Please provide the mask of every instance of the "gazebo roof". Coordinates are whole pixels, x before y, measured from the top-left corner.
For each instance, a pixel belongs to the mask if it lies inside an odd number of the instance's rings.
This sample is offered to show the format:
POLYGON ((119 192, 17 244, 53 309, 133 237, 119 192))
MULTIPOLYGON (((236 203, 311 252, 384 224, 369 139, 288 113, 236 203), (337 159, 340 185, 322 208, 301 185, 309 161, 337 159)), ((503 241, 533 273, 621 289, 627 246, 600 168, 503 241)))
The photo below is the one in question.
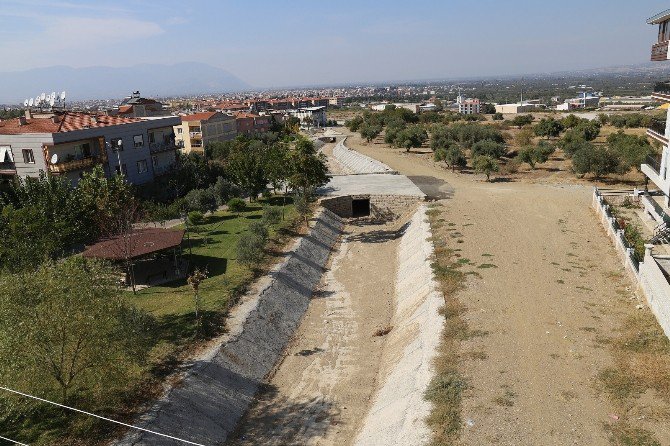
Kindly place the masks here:
POLYGON ((181 245, 185 231, 181 230, 158 228, 136 229, 125 237, 121 235, 102 240, 88 247, 82 254, 85 257, 112 260, 123 260, 128 257, 131 258, 136 258, 181 245))

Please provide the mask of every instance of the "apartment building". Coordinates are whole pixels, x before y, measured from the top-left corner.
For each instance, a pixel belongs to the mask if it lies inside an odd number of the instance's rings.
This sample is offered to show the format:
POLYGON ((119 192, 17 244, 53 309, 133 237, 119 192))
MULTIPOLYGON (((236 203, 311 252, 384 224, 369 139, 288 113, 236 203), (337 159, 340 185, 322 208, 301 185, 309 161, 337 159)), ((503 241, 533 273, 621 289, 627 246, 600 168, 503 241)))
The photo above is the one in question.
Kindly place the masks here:
POLYGON ((75 185, 85 172, 101 165, 108 176, 122 174, 133 184, 145 184, 170 171, 176 163, 176 147, 173 126, 180 121, 178 117, 148 118, 132 118, 99 114, 72 112, 62 112, 31 114, 29 110, 25 116, 0 122, 0 177, 38 177, 41 171, 51 175, 65 176, 75 185))
MULTIPOLYGON (((670 179, 668 173, 670 162, 670 152, 669 148, 670 136, 670 127, 667 122, 670 115, 670 108, 668 108, 665 120, 656 121, 647 131, 648 136, 662 145, 662 154, 657 157, 649 157, 641 167, 642 171, 651 182, 657 186, 664 196, 665 209, 662 210, 667 214, 670 206, 670 179)), ((648 19, 646 23, 658 26, 657 42, 652 45, 651 56, 651 61, 667 61, 670 57, 668 50, 670 41, 670 10, 666 10, 648 19)), ((670 82, 659 82, 652 94, 652 99, 661 102, 670 103, 670 82)))
POLYGON ((458 113, 467 115, 474 114, 479 114, 481 111, 481 103, 479 99, 475 98, 464 98, 460 93, 457 99, 458 113))
POLYGON ((170 111, 166 109, 162 103, 153 99, 146 98, 142 98, 139 91, 134 91, 131 96, 125 98, 115 111, 113 114, 115 114, 126 117, 145 117, 170 116, 170 111))
POLYGON ((268 132, 271 126, 272 117, 266 115, 262 116, 250 113, 240 112, 235 114, 237 134, 242 134, 249 135, 268 132))
POLYGON ((237 133, 237 126, 235 117, 230 115, 218 112, 202 112, 180 117, 182 122, 175 126, 174 130, 176 135, 177 144, 181 145, 183 153, 189 153, 193 151, 203 153, 205 147, 209 142, 218 141, 226 141, 234 139, 237 133))
POLYGON ((315 107, 309 107, 292 110, 287 111, 289 115, 298 118, 303 124, 309 120, 311 126, 321 127, 325 126, 327 121, 326 112, 326 106, 317 106, 315 107))

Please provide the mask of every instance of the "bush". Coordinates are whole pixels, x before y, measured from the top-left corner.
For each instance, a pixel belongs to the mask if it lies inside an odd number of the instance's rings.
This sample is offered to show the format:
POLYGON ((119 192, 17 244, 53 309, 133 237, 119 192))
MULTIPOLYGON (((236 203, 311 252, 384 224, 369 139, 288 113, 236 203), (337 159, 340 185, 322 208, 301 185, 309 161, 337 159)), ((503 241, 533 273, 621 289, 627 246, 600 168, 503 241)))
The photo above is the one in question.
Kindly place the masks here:
POLYGON ((247 204, 243 199, 239 198, 233 198, 228 201, 227 206, 229 211, 238 214, 245 211, 247 206, 247 204))
POLYGON ((504 118, 502 113, 495 113, 492 119, 495 121, 502 121, 504 118))
POLYGON ((490 182, 490 175, 495 172, 499 172, 499 165, 497 161, 493 157, 484 155, 482 156, 478 156, 473 159, 473 166, 476 171, 482 173, 486 174, 486 180, 490 182))
POLYGON ((273 225, 279 223, 282 217, 282 213, 280 208, 273 206, 265 206, 263 209, 263 213, 262 220, 267 224, 273 225))
POLYGON ((237 245, 237 261, 249 267, 253 267, 253 265, 259 263, 263 257, 265 241, 250 232, 248 232, 241 235, 237 245))
POLYGON ((204 221, 204 216, 202 212, 198 211, 192 211, 188 213, 188 221, 193 225, 197 225, 195 226, 202 224, 204 221))
POLYGON ((195 210, 204 213, 208 211, 213 212, 217 209, 217 200, 211 189, 193 189, 184 197, 189 210, 195 210))
POLYGON ((264 245, 268 238, 269 233, 268 229, 265 223, 261 221, 256 221, 249 225, 249 232, 260 239, 264 245))
POLYGON ((462 149, 456 144, 452 144, 447 148, 438 148, 434 153, 434 159, 437 161, 445 161, 446 164, 451 167, 452 171, 457 167, 461 168, 467 166, 467 161, 464 153, 462 149))
POLYGON ((239 196, 242 192, 239 187, 235 185, 228 180, 221 176, 219 176, 215 184, 210 187, 211 191, 215 198, 218 206, 226 204, 229 199, 236 196, 239 196))
POLYGON ((583 147, 575 152, 572 158, 572 166, 575 173, 582 176, 591 173, 596 178, 600 178, 606 175, 619 172, 620 166, 620 161, 616 154, 604 148, 595 146, 587 142, 583 147))

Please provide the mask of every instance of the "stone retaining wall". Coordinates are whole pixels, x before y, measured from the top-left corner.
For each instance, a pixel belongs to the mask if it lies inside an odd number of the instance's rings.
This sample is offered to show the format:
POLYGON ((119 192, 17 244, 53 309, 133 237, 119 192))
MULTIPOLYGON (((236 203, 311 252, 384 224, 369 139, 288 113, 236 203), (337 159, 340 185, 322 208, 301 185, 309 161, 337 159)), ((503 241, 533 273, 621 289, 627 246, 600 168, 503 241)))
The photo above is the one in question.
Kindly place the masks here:
MULTIPOLYGON (((251 403, 260 385, 273 369, 300 323, 315 288, 321 279, 327 259, 343 228, 342 219, 325 209, 318 214, 308 235, 300 239, 285 261, 271 273, 269 283, 256 295, 234 308, 229 319, 229 333, 220 346, 209 358, 197 362, 188 372, 181 383, 173 389, 144 416, 138 425, 144 428, 187 439, 192 442, 210 445, 224 443, 251 403)), ((182 443, 146 433, 133 431, 116 445, 122 446, 141 445, 181 445, 182 443)))
POLYGON ((374 221, 392 221, 406 214, 415 209, 418 204, 422 202, 421 197, 411 196, 389 195, 349 195, 323 199, 319 202, 322 206, 342 218, 352 218, 352 201, 355 199, 370 199, 370 216, 367 220, 374 221))
POLYGON ((355 442, 355 446, 387 446, 424 445, 429 442, 431 433, 425 421, 431 410, 431 404, 423 398, 434 372, 433 361, 436 356, 444 324, 444 317, 438 313, 444 303, 444 299, 433 277, 431 262, 433 247, 430 241, 431 231, 426 215, 427 207, 423 204, 411 219, 399 244, 395 299, 395 311, 392 321, 392 330, 387 336, 378 379, 379 386, 375 393, 373 402, 355 442))
POLYGON ((356 151, 350 149, 345 146, 346 138, 343 138, 333 149, 333 155, 337 161, 353 174, 387 173, 392 174, 398 173, 385 164, 379 161, 362 154, 356 151))

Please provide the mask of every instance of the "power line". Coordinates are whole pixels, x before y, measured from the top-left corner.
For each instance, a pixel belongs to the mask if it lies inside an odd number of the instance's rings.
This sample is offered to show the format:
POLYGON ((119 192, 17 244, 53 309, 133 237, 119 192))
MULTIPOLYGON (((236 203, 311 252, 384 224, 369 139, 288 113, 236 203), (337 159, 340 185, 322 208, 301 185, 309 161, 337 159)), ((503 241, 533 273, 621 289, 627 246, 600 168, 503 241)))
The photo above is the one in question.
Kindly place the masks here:
POLYGON ((72 407, 61 404, 41 398, 4 387, 0 386, 0 389, 29 398, 71 410, 100 419, 134 429, 175 440, 188 444, 196 446, 205 446, 205 445, 193 442, 158 432, 153 431, 114 420, 72 407))
POLYGON ((28 445, 6 437, 0 436, 0 439, 8 441, 13 443, 14 444, 22 446, 30 446, 28 445))

